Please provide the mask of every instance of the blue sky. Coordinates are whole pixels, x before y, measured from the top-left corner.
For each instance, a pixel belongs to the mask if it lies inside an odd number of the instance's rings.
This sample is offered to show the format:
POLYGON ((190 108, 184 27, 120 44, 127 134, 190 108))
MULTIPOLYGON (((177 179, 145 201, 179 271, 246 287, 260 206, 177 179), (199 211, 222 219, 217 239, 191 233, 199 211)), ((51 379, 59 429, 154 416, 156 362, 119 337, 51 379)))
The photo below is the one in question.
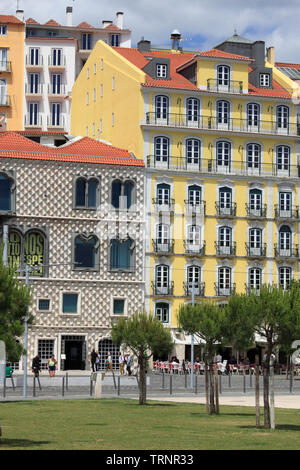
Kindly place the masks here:
MULTIPOLYGON (((274 46, 276 60, 281 61, 300 63, 299 32, 300 0, 252 0, 251 4, 246 0, 110 0, 19 0, 19 7, 24 10, 25 19, 32 17, 42 24, 52 18, 62 24, 66 23, 65 19, 67 6, 73 6, 73 24, 76 25, 85 20, 95 27, 102 27, 102 20, 115 20, 116 11, 124 11, 124 27, 131 29, 133 46, 143 37, 150 40, 154 45, 170 46, 170 32, 176 28, 181 32, 183 38, 182 47, 203 50, 213 47, 232 35, 235 28, 240 35, 245 36, 252 40, 264 40, 267 47, 274 46)), ((1 14, 14 14, 17 6, 17 0, 0 0, 1 14)))

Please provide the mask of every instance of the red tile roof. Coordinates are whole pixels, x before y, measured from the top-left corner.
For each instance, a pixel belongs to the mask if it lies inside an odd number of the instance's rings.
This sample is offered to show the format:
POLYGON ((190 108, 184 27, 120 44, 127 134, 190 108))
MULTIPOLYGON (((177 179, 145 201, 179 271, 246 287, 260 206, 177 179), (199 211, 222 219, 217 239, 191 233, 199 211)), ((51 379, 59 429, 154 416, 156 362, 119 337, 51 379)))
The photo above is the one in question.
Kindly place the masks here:
POLYGON ((49 21, 44 24, 44 25, 51 26, 61 26, 59 23, 52 19, 49 20, 49 21))
POLYGON ((8 23, 13 24, 23 24, 23 22, 16 17, 12 15, 0 15, 0 23, 3 24, 3 23, 8 24, 8 23))
POLYGON ((81 22, 77 27, 78 28, 90 28, 94 29, 94 27, 89 24, 88 23, 84 21, 85 22, 81 22))
MULTIPOLYGON (((186 78, 179 72, 192 63, 199 57, 214 57, 225 58, 233 60, 239 60, 243 62, 253 62, 253 60, 245 56, 236 55, 213 49, 195 54, 187 53, 183 53, 177 54, 170 51, 159 51, 141 52, 137 49, 129 48, 113 47, 113 49, 119 53, 125 58, 141 70, 149 63, 149 58, 158 57, 170 59, 170 79, 156 79, 145 73, 146 77, 146 81, 141 85, 148 87, 176 88, 179 89, 196 90, 200 91, 198 87, 186 78)), ((255 95, 268 97, 291 98, 291 94, 273 80, 273 89, 257 88, 249 83, 249 95, 255 95)), ((251 72, 251 67, 248 67, 249 72, 251 72)), ((205 93, 206 90, 200 90, 205 93)))
POLYGON ((293 68, 297 70, 300 70, 300 64, 291 63, 287 63, 277 62, 275 64, 276 67, 280 67, 293 68))
POLYGON ((111 24, 107 25, 104 29, 106 29, 116 31, 120 31, 120 28, 113 24, 111 24))
POLYGON ((35 160, 41 160, 99 164, 114 165, 133 166, 144 167, 144 161, 136 158, 127 151, 95 140, 87 137, 84 137, 72 142, 59 147, 48 147, 35 142, 15 132, 4 132, 0 137, 0 158, 13 158, 35 160))
POLYGON ((26 24, 32 24, 39 25, 39 23, 35 20, 32 18, 30 18, 26 20, 26 24))

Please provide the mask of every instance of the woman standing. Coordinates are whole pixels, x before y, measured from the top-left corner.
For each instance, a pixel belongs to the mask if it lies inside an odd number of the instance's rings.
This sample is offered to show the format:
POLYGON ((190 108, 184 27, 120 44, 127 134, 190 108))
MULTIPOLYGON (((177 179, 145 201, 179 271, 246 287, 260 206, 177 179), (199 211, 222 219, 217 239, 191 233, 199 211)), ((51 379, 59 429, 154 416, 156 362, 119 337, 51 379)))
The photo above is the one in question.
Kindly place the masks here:
POLYGON ((54 377, 55 375, 56 368, 57 366, 57 362, 54 355, 52 355, 48 361, 47 363, 47 367, 49 372, 50 377, 54 377))

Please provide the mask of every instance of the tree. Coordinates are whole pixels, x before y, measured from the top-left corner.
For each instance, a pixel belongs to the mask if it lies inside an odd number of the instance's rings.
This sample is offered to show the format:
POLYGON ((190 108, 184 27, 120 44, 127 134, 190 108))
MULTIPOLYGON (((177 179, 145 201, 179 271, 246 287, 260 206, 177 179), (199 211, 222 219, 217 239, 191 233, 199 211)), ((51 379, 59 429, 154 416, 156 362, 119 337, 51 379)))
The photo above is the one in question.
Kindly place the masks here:
POLYGON ((263 363, 264 367, 264 427, 268 429, 271 427, 270 417, 269 390, 270 364, 271 356, 279 346, 290 344, 300 334, 300 289, 297 283, 292 283, 289 289, 285 289, 269 285, 262 285, 258 291, 252 291, 249 296, 238 294, 232 295, 229 299, 224 320, 223 328, 229 342, 239 344, 254 343, 254 337, 255 333, 265 339, 267 347, 263 363))
MULTIPOLYGON (((6 346, 7 359, 11 362, 15 362, 19 360, 21 355, 25 353, 22 343, 18 342, 17 338, 22 336, 24 332, 24 322, 27 309, 30 303, 31 294, 24 283, 18 280, 15 271, 11 271, 9 267, 4 266, 2 254, 3 254, 3 249, 0 252, 0 340, 3 340, 6 346)), ((33 319, 29 318, 29 324, 33 319)))
MULTIPOLYGON (((214 414, 218 412, 215 403, 215 398, 217 402, 219 397, 215 397, 214 376, 213 365, 216 348, 219 347, 223 337, 222 330, 223 319, 224 313, 224 309, 213 302, 209 301, 206 301, 199 304, 192 305, 192 304, 183 305, 179 308, 178 317, 178 323, 181 329, 188 334, 196 335, 199 338, 204 342, 205 356, 205 369, 209 368, 210 392, 210 396, 209 405, 207 402, 207 408, 210 414, 214 414)), ((205 374, 206 388, 208 391, 208 375, 205 374)))
POLYGON ((149 316, 145 313, 136 313, 130 319, 121 318, 116 324, 112 324, 112 341, 119 346, 122 344, 132 350, 138 360, 139 371, 140 375, 139 380, 139 405, 146 405, 146 373, 148 362, 153 354, 161 355, 170 353, 173 347, 173 341, 170 331, 164 327, 160 321, 151 315, 149 316))

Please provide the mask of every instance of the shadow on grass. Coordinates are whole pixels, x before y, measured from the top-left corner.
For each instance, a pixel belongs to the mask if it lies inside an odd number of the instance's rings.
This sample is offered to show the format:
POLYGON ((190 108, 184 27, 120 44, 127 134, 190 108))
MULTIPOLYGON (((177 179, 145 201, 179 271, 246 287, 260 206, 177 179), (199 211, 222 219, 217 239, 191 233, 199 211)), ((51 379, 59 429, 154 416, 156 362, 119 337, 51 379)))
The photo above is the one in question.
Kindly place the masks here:
POLYGON ((21 448, 19 447, 32 448, 38 446, 45 445, 51 443, 48 441, 37 441, 22 439, 9 439, 1 438, 0 443, 0 449, 4 447, 9 448, 14 448, 16 447, 21 448))
MULTIPOLYGON (((300 425, 292 425, 286 424, 287 425, 282 424, 284 425, 276 425, 275 430, 276 431, 289 431, 296 432, 300 431, 300 425)), ((239 428, 244 429, 256 429, 254 424, 251 426, 239 426, 239 428)), ((258 430, 265 431, 270 431, 275 432, 271 429, 265 429, 263 425, 263 423, 258 430)))

